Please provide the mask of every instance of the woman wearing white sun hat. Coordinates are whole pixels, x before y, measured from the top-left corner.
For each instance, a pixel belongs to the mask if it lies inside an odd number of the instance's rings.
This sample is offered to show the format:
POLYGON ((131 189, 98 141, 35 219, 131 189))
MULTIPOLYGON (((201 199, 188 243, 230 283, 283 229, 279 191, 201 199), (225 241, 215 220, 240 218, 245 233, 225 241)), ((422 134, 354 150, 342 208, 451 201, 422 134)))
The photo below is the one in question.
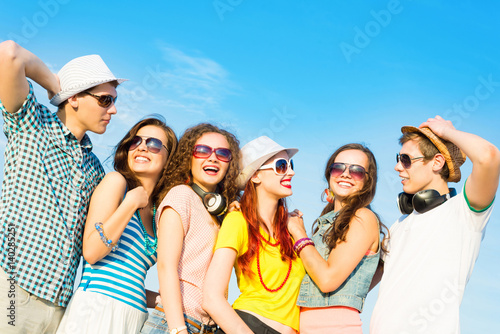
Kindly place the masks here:
POLYGON ((227 215, 220 230, 213 258, 208 271, 204 288, 203 306, 225 333, 296 333, 299 328, 299 308, 296 304, 300 283, 305 273, 302 263, 295 253, 292 240, 286 228, 288 214, 284 198, 292 195, 291 180, 294 175, 292 157, 298 150, 291 148, 284 148, 264 135, 250 142, 242 148, 242 170, 237 181, 240 189, 245 189, 241 201, 241 212, 232 212, 227 215), (225 297, 233 265, 235 269, 241 294, 231 308, 225 297))

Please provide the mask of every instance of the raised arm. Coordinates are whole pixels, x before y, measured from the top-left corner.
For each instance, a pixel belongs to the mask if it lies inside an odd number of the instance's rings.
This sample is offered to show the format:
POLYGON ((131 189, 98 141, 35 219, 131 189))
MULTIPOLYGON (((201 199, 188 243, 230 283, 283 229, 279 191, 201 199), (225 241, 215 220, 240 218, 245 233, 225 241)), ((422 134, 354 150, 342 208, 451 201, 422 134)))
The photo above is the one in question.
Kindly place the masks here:
MULTIPOLYGON (((338 244, 330 253, 327 260, 324 260, 315 247, 310 246, 304 247, 300 253, 300 257, 308 274, 317 285, 323 293, 335 291, 347 278, 356 267, 369 249, 373 247, 374 243, 378 243, 377 239, 379 235, 378 223, 375 214, 367 209, 361 209, 356 212, 356 217, 351 220, 349 230, 346 236, 346 241, 338 244)), ((303 227, 302 218, 296 217, 290 217, 288 227, 290 232, 295 240, 308 237, 303 227)))
POLYGON ((0 99, 8 112, 12 113, 17 111, 22 105, 29 91, 29 86, 26 78, 30 78, 47 90, 49 98, 51 98, 60 91, 59 80, 37 56, 12 41, 5 41, 0 44, 0 99))
POLYGON ((185 326, 185 322, 183 314, 183 304, 178 273, 178 268, 184 240, 184 230, 180 216, 174 209, 167 207, 161 214, 159 219, 158 238, 158 248, 157 252, 158 256, 157 265, 161 298, 168 326, 170 330, 185 326))
POLYGON ((469 203, 475 210, 481 210, 490 205, 494 198, 499 184, 500 166, 500 153, 497 147, 479 136, 461 131, 455 129, 451 121, 444 120, 441 116, 436 116, 421 124, 420 127, 428 127, 438 136, 457 145, 467 156, 471 161, 473 165, 472 172, 468 178, 466 184, 465 189, 469 203))
POLYGON ((232 269, 236 259, 237 254, 236 250, 229 248, 218 248, 215 252, 209 267, 203 289, 203 309, 208 312, 214 321, 222 328, 225 333, 253 333, 250 329, 237 314, 228 302, 225 296, 230 279, 232 269))
POLYGON ((143 187, 138 187, 127 192, 125 198, 123 198, 126 188, 126 181, 124 177, 117 172, 111 172, 106 175, 93 193, 90 204, 83 239, 83 256, 88 263, 93 264, 106 256, 112 250, 104 244, 98 232, 95 227, 96 222, 102 222, 105 235, 115 243, 119 240, 128 223, 137 209, 148 205, 148 195, 143 187))

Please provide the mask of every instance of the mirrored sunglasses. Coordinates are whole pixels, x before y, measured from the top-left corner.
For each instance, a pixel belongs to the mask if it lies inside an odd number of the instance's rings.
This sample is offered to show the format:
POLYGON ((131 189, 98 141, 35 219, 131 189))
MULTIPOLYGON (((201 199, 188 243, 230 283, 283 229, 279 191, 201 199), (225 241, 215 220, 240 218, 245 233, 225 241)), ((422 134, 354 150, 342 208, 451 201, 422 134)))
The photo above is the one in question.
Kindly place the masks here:
POLYGON ((82 92, 93 97, 97 100, 99 106, 105 108, 109 107, 111 104, 116 102, 118 96, 114 97, 111 95, 99 95, 93 94, 89 92, 82 92))
POLYGON ((268 169, 273 169, 276 175, 285 175, 288 173, 289 169, 292 170, 294 169, 293 161, 291 158, 289 161, 283 158, 279 158, 274 160, 271 164, 263 165, 259 168, 259 170, 268 169))
POLYGON ((412 158, 407 154, 397 154, 396 157, 397 164, 399 162, 401 162, 402 166, 406 169, 410 168, 413 160, 415 160, 425 158, 424 156, 412 158))
POLYGON ((212 154, 214 152, 215 152, 216 158, 221 161, 224 162, 230 162, 232 159, 232 154, 229 148, 212 148, 206 145, 195 145, 193 151, 193 156, 196 158, 205 159, 209 158, 212 154))
MULTIPOLYGON (((152 153, 157 154, 160 152, 163 146, 168 153, 168 151, 166 146, 162 144, 161 140, 158 139, 153 137, 144 137, 144 138, 148 151, 152 153)), ((143 140, 143 137, 139 136, 135 136, 132 140, 129 147, 129 151, 133 150, 140 146, 143 140)))
POLYGON ((342 163, 333 163, 330 167, 330 173, 331 177, 337 177, 343 174, 344 172, 347 168, 348 166, 348 171, 350 175, 354 180, 359 181, 363 179, 367 173, 364 167, 360 166, 361 165, 342 163))

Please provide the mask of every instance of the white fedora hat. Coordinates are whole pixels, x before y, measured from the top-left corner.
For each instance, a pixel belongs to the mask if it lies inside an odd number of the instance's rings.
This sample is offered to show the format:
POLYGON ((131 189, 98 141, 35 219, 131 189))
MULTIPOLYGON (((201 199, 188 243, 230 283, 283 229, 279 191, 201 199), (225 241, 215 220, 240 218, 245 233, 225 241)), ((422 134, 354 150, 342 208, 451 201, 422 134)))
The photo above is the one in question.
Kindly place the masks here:
POLYGON ((278 144, 268 137, 266 136, 261 136, 247 143, 241 150, 241 167, 242 169, 236 181, 237 185, 241 190, 244 189, 247 183, 257 170, 271 157, 282 151, 286 151, 289 157, 290 158, 298 152, 298 149, 294 148, 286 148, 278 144))
POLYGON ((60 82, 61 91, 54 96, 50 101, 51 104, 57 106, 71 97, 79 93, 99 85, 107 82, 116 81, 120 84, 128 79, 119 79, 115 77, 99 55, 89 55, 76 58, 72 60, 62 67, 58 74, 60 82))

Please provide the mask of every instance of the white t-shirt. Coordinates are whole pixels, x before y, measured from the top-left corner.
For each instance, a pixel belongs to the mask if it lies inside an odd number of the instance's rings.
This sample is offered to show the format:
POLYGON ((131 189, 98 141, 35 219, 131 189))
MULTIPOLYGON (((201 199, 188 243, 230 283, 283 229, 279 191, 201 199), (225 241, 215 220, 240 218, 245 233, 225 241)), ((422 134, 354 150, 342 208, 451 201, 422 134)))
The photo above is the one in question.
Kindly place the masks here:
POLYGON ((411 334, 415 333, 436 334, 455 334, 460 332, 459 310, 465 287, 469 279, 479 252, 481 242, 484 236, 486 226, 492 211, 493 205, 481 212, 476 212, 470 209, 463 192, 436 208, 422 214, 415 211, 409 215, 402 216, 390 229, 389 253, 384 258, 385 264, 377 301, 371 319, 370 334, 411 334))

